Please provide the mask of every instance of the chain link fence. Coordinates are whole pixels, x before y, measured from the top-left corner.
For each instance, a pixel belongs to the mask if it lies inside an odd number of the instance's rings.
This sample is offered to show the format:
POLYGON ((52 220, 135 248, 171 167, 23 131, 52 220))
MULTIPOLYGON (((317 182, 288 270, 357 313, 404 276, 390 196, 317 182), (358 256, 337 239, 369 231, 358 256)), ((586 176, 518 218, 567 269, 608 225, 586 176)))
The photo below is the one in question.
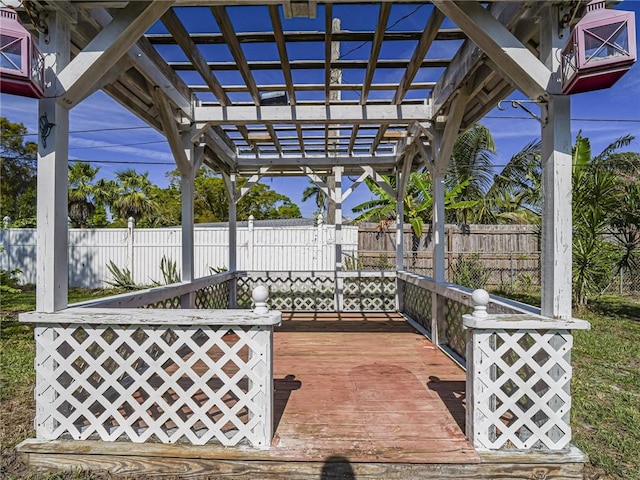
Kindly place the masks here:
MULTIPOLYGON (((540 291, 541 283, 541 252, 513 252, 505 253, 483 252, 469 252, 465 253, 451 252, 445 253, 446 281, 466 286, 470 288, 484 288, 492 290, 506 290, 524 293, 535 293, 540 291)), ((361 251, 345 260, 345 268, 374 271, 381 270, 394 271, 396 264, 395 252, 386 251, 361 251)), ((615 275, 604 293, 640 298, 640 271, 636 269, 625 269, 615 275)), ((431 252, 405 252, 403 265, 405 270, 428 276, 433 276, 433 264, 431 252)))
POLYGON ((604 293, 621 295, 622 296, 629 296, 640 300, 640 269, 636 269, 628 268, 620 270, 614 277, 604 293))

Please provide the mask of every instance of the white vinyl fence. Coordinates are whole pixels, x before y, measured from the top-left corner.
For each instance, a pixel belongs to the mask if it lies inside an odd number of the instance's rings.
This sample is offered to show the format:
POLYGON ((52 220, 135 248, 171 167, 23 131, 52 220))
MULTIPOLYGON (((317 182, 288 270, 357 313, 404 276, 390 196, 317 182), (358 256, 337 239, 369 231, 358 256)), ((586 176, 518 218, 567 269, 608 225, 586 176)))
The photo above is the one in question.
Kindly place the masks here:
MULTIPOLYGON (((103 282, 112 278, 107 265, 111 260, 120 268, 127 268, 132 272, 134 283, 144 285, 163 280, 160 265, 163 255, 176 262, 180 272, 181 260, 181 229, 177 227, 157 229, 69 229, 69 283, 70 287, 97 288, 108 286, 103 282)), ((256 227, 250 221, 248 226, 237 228, 237 269, 248 271, 310 271, 335 270, 335 227, 331 225, 306 226, 256 227)), ((36 229, 9 229, 0 231, 0 244, 3 248, 0 254, 0 269, 21 269, 20 284, 36 283, 36 229)), ((210 275, 212 269, 228 268, 228 227, 195 227, 195 277, 210 275)), ((343 255, 355 255, 357 251, 358 227, 342 226, 343 255)))

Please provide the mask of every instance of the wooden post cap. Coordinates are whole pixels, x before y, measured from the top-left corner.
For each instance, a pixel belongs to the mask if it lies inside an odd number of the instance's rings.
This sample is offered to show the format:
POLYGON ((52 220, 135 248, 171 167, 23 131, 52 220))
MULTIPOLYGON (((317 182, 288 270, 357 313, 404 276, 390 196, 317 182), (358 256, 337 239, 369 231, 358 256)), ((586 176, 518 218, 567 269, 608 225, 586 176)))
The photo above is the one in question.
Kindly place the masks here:
POLYGON ((490 296, 486 290, 482 289, 475 289, 472 294, 472 299, 474 306, 474 310, 472 314, 474 318, 484 318, 488 317, 487 308, 490 298, 490 296))
POLYGON ((254 302, 254 313, 259 314, 265 314, 269 312, 266 301, 267 301, 269 295, 267 287, 263 285, 258 285, 253 289, 252 294, 252 298, 254 302))

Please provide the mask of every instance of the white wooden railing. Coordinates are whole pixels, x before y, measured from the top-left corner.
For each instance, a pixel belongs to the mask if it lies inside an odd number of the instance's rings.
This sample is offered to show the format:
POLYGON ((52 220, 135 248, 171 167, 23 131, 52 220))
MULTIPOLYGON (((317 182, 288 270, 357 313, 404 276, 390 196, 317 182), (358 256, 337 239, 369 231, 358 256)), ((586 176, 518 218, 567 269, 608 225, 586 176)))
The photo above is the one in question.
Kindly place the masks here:
POLYGON ((256 312, 241 310, 195 310, 191 309, 151 310, 131 308, 71 308, 55 313, 28 313, 20 316, 20 321, 35 324, 36 356, 36 434, 39 439, 50 440, 62 438, 114 441, 149 442, 202 444, 216 442, 229 446, 247 443, 257 448, 269 448, 272 436, 273 367, 273 327, 280 322, 281 312, 267 311, 263 302, 256 312))
MULTIPOLYGON (((466 348, 466 336, 463 324, 463 315, 473 312, 472 290, 455 284, 435 282, 432 278, 405 271, 397 272, 398 286, 398 310, 406 315, 411 323, 417 328, 429 336, 433 343, 442 349, 463 367, 465 366, 466 348)), ((489 313, 539 314, 539 309, 525 304, 507 299, 492 296, 487 307, 489 313)))
POLYGON ((74 304, 72 307, 79 308, 163 308, 168 309, 187 308, 210 309, 229 309, 234 301, 232 297, 233 287, 235 283, 236 274, 232 272, 221 273, 197 279, 191 282, 184 282, 142 290, 74 304))
POLYGON ((573 343, 572 329, 589 329, 589 322, 575 319, 557 320, 531 314, 490 314, 486 312, 490 297, 485 290, 477 290, 472 293, 475 309, 472 314, 464 316, 463 322, 467 332, 467 413, 466 422, 467 436, 477 450, 529 450, 534 449, 561 450, 569 447, 571 439, 570 415, 571 405, 570 383, 572 375, 571 354, 573 343))
POLYGON ((59 438, 200 443, 216 442, 229 446, 247 443, 259 448, 269 448, 272 432, 272 327, 280 321, 280 313, 258 304, 255 312, 239 309, 251 307, 251 290, 271 291, 270 307, 279 310, 324 311, 397 310, 467 370, 467 435, 478 450, 529 449, 566 449, 572 436, 569 423, 572 329, 590 327, 582 320, 556 321, 541 317, 535 308, 505 299, 473 296, 471 290, 405 272, 227 272, 198 280, 87 302, 57 313, 32 313, 21 315, 20 321, 35 323, 36 343, 37 404, 36 431, 39 439, 59 438))
POLYGON ((570 422, 571 397, 570 384, 572 374, 571 351, 573 344, 572 329, 589 329, 589 323, 582 320, 555 320, 541 316, 539 309, 517 302, 490 296, 483 290, 474 291, 455 285, 435 282, 430 278, 406 272, 398 272, 398 293, 400 309, 411 323, 432 339, 434 343, 466 369, 466 435, 478 451, 509 450, 531 451, 544 450, 556 451, 568 448, 572 437, 570 422))
POLYGON ((247 309, 250 299, 249 293, 255 285, 264 285, 269 288, 270 295, 269 299, 270 307, 278 310, 301 311, 396 311, 396 272, 330 271, 313 272, 270 271, 268 272, 238 272, 237 281, 238 307, 247 309))

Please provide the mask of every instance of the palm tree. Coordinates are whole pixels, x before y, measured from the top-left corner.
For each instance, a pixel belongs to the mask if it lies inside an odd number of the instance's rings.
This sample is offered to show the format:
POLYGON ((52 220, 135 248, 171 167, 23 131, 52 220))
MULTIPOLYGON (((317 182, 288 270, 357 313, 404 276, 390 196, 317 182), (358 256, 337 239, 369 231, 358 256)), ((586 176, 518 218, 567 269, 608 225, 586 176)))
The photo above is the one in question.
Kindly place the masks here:
POLYGON ((538 223, 540 218, 542 205, 541 174, 541 144, 540 139, 529 143, 519 152, 513 155, 500 174, 496 175, 491 186, 484 196, 481 208, 476 209, 476 223, 506 223, 525 224, 538 223))
POLYGON ((113 192, 114 185, 113 182, 102 179, 95 181, 95 178, 99 171, 99 167, 92 167, 86 162, 76 162, 69 166, 68 214, 73 224, 81 228, 87 228, 90 219, 98 207, 103 207, 108 204, 113 192))
MULTIPOLYGON (((404 222, 410 224, 414 235, 418 238, 422 236, 425 224, 431 223, 433 212, 432 179, 430 174, 426 172, 413 172, 408 180, 404 200, 404 222)), ((378 222, 384 226, 396 221, 396 199, 373 181, 366 179, 367 185, 373 194, 378 197, 353 207, 353 211, 360 214, 356 217, 355 222, 371 220, 378 222)), ((469 186, 469 180, 465 180, 445 193, 445 209, 453 210, 473 207, 477 201, 456 201, 462 191, 469 186)), ((395 177, 383 176, 384 181, 393 189, 395 189, 395 177)))
POLYGON ((130 168, 120 172, 116 172, 117 181, 117 185, 115 194, 111 204, 112 209, 112 213, 116 214, 120 219, 125 220, 132 216, 137 224, 142 218, 152 216, 158 209, 158 205, 151 199, 151 189, 152 185, 148 178, 148 171, 141 174, 137 173, 134 169, 130 168))
MULTIPOLYGON (((477 202, 468 208, 459 208, 448 212, 447 220, 453 223, 467 224, 478 221, 478 206, 483 207, 482 201, 490 187, 494 176, 493 162, 496 148, 494 140, 488 128, 480 124, 475 124, 460 135, 454 145, 451 157, 445 177, 445 183, 447 190, 452 190, 463 182, 468 182, 458 196, 458 200, 477 202)), ((486 212, 486 208, 481 209, 486 212)))
POLYGON ((628 233, 632 232, 634 238, 640 230, 640 217, 636 210, 640 202, 640 191, 638 177, 630 181, 620 174, 619 156, 616 156, 617 150, 630 144, 634 137, 627 135, 616 140, 596 156, 592 158, 589 139, 578 133, 573 151, 573 271, 574 299, 578 305, 586 304, 589 297, 599 294, 610 282, 616 272, 626 266, 634 264, 634 251, 638 244, 634 241, 626 242, 628 233), (606 233, 622 240, 622 247, 613 243, 605 238, 606 233))
POLYGON ((494 140, 488 128, 481 124, 475 124, 459 135, 454 145, 451 159, 449 163, 445 178, 445 185, 450 189, 464 181, 469 180, 467 187, 461 192, 460 198, 464 200, 476 200, 486 193, 492 183, 494 175, 493 161, 495 157, 496 148, 494 140))
MULTIPOLYGON (((317 208, 317 212, 320 213, 325 214, 327 205, 327 197, 324 191, 315 183, 310 181, 310 185, 305 188, 302 194, 302 201, 304 202, 311 198, 314 198, 317 208)), ((326 183, 328 177, 324 176, 320 176, 322 182, 326 183)))

